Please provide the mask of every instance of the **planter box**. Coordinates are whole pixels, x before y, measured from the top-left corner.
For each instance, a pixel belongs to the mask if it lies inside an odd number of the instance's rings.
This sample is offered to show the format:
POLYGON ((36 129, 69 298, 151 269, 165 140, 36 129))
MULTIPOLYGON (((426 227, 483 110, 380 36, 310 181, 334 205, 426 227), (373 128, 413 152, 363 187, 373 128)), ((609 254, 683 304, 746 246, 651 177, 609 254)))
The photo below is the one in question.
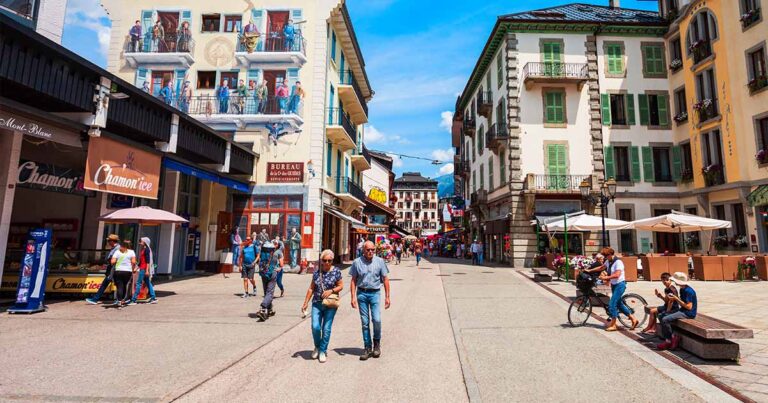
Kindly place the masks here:
POLYGON ((637 257, 630 256, 628 257, 620 257, 620 260, 623 262, 625 270, 625 280, 628 282, 635 282, 638 280, 637 263, 637 257))
POLYGON ((665 256, 654 256, 650 257, 646 256, 647 257, 642 258, 644 279, 647 281, 660 281, 661 274, 665 272, 669 272, 669 258, 665 256))
POLYGON ((756 256, 756 267, 757 275, 760 280, 768 281, 768 256, 756 256))
POLYGON ((673 274, 676 272, 680 272, 688 274, 690 276, 688 265, 688 256, 669 256, 668 259, 668 273, 673 274))
POLYGON ((744 256, 724 256, 722 259, 722 265, 723 279, 726 281, 735 281, 739 280, 738 268, 739 262, 743 260, 744 256))
POLYGON ((700 256, 698 257, 694 257, 694 270, 697 280, 710 281, 723 281, 722 256, 700 256))

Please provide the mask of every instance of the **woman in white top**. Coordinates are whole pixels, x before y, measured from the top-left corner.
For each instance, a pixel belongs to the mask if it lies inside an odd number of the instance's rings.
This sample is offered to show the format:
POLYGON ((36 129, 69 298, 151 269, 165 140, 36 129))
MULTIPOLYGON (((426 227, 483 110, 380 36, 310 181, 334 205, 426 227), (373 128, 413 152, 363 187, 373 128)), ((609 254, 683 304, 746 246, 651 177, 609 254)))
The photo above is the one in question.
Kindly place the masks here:
POLYGON ((623 262, 615 256, 615 251, 609 247, 605 247, 601 252, 605 257, 607 269, 610 275, 603 274, 598 278, 604 282, 610 280, 612 292, 608 308, 610 316, 610 324, 604 329, 607 331, 614 331, 618 330, 616 325, 619 311, 628 316, 632 323, 631 331, 635 329, 639 322, 632 314, 628 307, 624 304, 621 298, 626 290, 626 286, 623 262))
POLYGON ((136 265, 136 257, 135 253, 131 248, 131 241, 126 240, 122 242, 119 250, 112 255, 111 263, 114 268, 114 273, 113 277, 117 287, 117 299, 114 304, 120 307, 125 306, 127 300, 130 297, 127 292, 127 283, 131 280, 134 269, 136 265))

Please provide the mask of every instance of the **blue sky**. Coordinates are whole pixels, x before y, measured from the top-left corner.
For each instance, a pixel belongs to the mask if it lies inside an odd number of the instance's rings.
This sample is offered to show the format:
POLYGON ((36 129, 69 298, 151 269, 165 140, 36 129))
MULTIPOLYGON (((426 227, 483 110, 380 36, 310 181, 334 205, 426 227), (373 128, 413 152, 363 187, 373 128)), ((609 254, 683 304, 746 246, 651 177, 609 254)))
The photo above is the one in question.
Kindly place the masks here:
MULTIPOLYGON (((487 39, 498 15, 565 4, 566 0, 539 0, 535 1, 489 0, 484 2, 455 0, 346 0, 364 56, 371 84, 376 93, 369 106, 370 112, 365 144, 371 149, 436 159, 447 162, 437 166, 427 161, 404 158, 395 161, 397 175, 404 171, 420 171, 423 175, 432 177, 452 172, 452 151, 449 125, 456 98, 462 90, 487 39)), ((63 45, 97 64, 104 66, 109 38, 109 21, 96 0, 69 0, 63 40, 63 45)), ((656 1, 621 0, 621 7, 656 10, 656 1)), ((609 0, 583 0, 584 3, 607 5, 609 0)))

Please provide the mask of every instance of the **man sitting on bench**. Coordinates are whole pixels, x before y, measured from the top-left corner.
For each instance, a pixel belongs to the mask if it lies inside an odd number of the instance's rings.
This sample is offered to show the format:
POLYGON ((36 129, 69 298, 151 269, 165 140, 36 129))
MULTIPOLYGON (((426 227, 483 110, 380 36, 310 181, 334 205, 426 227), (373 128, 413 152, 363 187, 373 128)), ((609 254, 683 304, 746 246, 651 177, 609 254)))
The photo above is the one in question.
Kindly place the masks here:
POLYGON ((666 315, 660 320, 661 328, 661 336, 665 341, 656 346, 659 350, 676 349, 681 338, 677 335, 672 333, 672 323, 679 319, 695 319, 697 311, 697 296, 695 291, 688 283, 688 276, 682 272, 675 272, 670 280, 680 287, 679 296, 672 294, 666 296, 676 302, 680 305, 680 310, 676 312, 666 315))
POLYGON ((657 327, 656 318, 660 320, 667 315, 676 312, 679 308, 679 304, 674 300, 668 297, 669 294, 678 295, 678 291, 671 281, 671 275, 666 272, 661 274, 660 278, 665 288, 663 294, 656 289, 654 291, 656 296, 664 301, 663 305, 656 307, 650 308, 649 312, 650 314, 649 321, 647 327, 640 332, 644 333, 656 333, 657 327))

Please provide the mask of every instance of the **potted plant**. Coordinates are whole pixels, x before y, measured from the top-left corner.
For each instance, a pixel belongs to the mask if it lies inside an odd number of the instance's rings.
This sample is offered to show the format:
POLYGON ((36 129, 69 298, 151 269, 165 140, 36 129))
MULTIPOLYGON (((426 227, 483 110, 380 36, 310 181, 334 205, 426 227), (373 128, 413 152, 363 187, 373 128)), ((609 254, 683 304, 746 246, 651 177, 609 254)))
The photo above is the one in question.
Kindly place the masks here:
POLYGON ((566 264, 566 260, 564 256, 558 254, 554 259, 552 263, 558 275, 558 278, 564 273, 566 264))
POLYGON ((673 60, 672 60, 669 66, 670 69, 674 71, 675 71, 679 69, 683 66, 683 63, 681 59, 677 58, 673 60))
POLYGON ((699 120, 703 122, 711 118, 713 114, 711 110, 713 103, 712 99, 704 99, 691 106, 699 115, 699 120))
POLYGON ((730 243, 728 237, 724 235, 718 235, 720 236, 716 236, 713 240, 713 243, 715 247, 718 251, 722 250, 728 247, 730 243))
POLYGON ((748 239, 746 235, 738 235, 733 237, 733 239, 731 243, 734 247, 742 249, 748 247, 749 243, 748 239))
POLYGON ((768 162, 768 152, 764 149, 760 150, 759 150, 755 156, 756 159, 759 164, 763 164, 768 162))
POLYGON ((700 247, 700 242, 699 238, 698 233, 691 233, 686 235, 685 234, 684 241, 687 249, 695 249, 700 247))
POLYGON ((722 169, 719 164, 712 164, 702 168, 702 174, 705 180, 705 184, 708 186, 712 186, 719 185, 721 181, 721 175, 722 169))
POLYGON ((682 111, 681 113, 677 114, 673 117, 673 120, 675 120, 675 122, 680 123, 688 120, 688 115, 687 111, 682 111))
POLYGON ((755 8, 757 9, 749 10, 740 16, 740 20, 742 24, 743 28, 745 28, 751 25, 755 22, 760 18, 760 8, 755 8))
POLYGON ((591 265, 596 261, 589 257, 579 255, 572 258, 570 262, 571 267, 576 269, 581 270, 589 269, 591 265))
POLYGON ((748 86, 751 94, 759 90, 768 86, 768 76, 764 75, 762 75, 754 78, 748 82, 748 86))
POLYGON ((743 281, 745 277, 749 279, 753 279, 756 274, 756 260, 754 256, 746 256, 739 262, 738 266, 739 278, 743 281))

